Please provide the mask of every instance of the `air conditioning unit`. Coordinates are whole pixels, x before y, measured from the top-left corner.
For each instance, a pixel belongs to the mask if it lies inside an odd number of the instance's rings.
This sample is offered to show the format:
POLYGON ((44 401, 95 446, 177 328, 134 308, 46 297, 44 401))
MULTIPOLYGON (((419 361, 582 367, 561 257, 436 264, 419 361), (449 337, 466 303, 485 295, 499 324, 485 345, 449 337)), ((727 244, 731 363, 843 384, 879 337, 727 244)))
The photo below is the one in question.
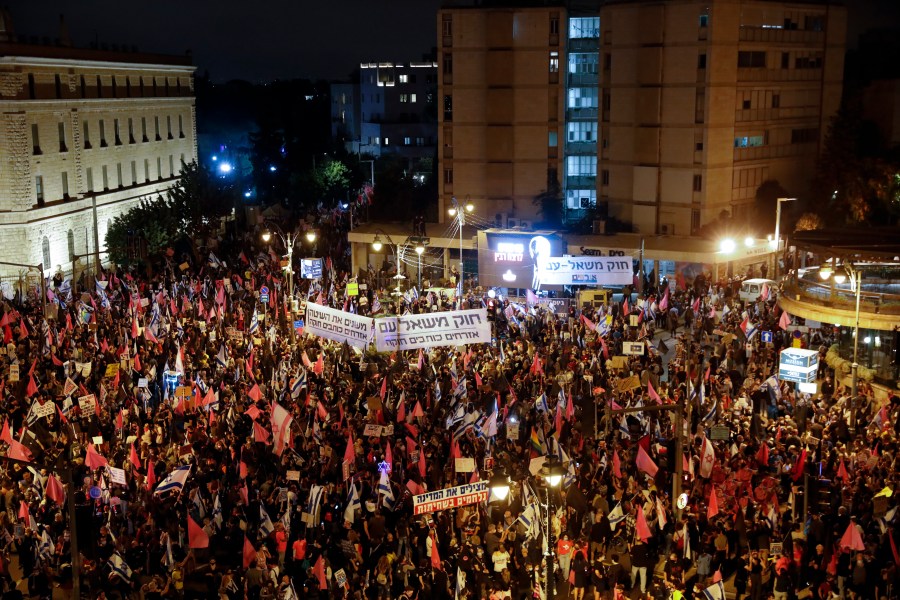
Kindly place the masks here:
POLYGON ((513 229, 518 227, 519 225, 519 220, 515 218, 508 218, 507 221, 507 228, 513 229))
POLYGON ((519 223, 519 228, 525 230, 531 230, 533 227, 532 222, 524 220, 520 220, 519 223))
POLYGON ((667 223, 669 224, 660 224, 659 229, 659 233, 662 235, 675 235, 675 229, 674 224, 667 223))

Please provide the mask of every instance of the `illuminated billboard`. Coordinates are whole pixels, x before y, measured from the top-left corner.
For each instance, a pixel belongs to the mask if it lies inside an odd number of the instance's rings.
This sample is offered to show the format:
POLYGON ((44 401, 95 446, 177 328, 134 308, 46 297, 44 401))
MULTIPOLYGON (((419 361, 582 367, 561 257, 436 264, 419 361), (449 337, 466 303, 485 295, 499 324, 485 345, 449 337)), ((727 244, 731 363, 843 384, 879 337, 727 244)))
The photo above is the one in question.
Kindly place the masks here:
POLYGON ((481 286, 541 289, 540 273, 550 259, 563 254, 563 243, 561 238, 553 232, 529 232, 494 230, 479 232, 479 282, 481 286))

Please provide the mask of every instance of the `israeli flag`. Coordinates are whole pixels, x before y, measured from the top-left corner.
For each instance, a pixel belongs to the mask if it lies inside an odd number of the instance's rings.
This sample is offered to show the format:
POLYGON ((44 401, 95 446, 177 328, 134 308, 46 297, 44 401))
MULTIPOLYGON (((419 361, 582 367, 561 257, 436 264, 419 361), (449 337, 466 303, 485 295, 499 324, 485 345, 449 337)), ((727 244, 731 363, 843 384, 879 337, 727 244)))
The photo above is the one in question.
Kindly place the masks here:
POLYGON ((350 489, 347 505, 344 512, 344 520, 353 524, 355 517, 355 511, 361 509, 361 502, 355 485, 351 482, 350 489))
POLYGON ((274 530, 274 526, 262 503, 260 505, 260 515, 259 536, 262 538, 267 538, 274 530))
POLYGON ((307 508, 307 512, 316 516, 318 520, 318 515, 323 498, 325 489, 323 486, 313 485, 311 488, 308 499, 307 508))
POLYGON ((396 500, 393 492, 386 472, 382 471, 377 489, 378 493, 383 496, 383 506, 388 510, 393 511, 396 504, 396 500))
POLYGON ((159 484, 154 492, 154 495, 176 490, 180 493, 186 482, 191 470, 191 465, 186 465, 177 468, 167 475, 165 479, 159 484))
POLYGON ((307 381, 307 373, 305 368, 299 366, 299 370, 292 384, 291 391, 291 397, 294 399, 299 398, 300 390, 308 386, 307 381))
POLYGON ((440 383, 436 378, 435 380, 435 404, 437 404, 441 401, 442 395, 441 390, 440 383))
POLYGON ((718 581, 704 590, 703 595, 703 600, 725 600, 726 598, 724 586, 722 581, 718 581))
POLYGON ((55 551, 55 546, 52 541, 45 528, 42 533, 39 548, 39 557, 41 561, 46 562, 50 561, 55 551))
POLYGON ((626 518, 620 502, 608 515, 609 520, 611 529, 614 531, 617 524, 625 520, 626 518))
POLYGON ((711 408, 703 418, 703 422, 714 420, 716 416, 718 399, 716 397, 711 408))
POLYGON ((542 393, 535 403, 535 409, 541 412, 547 412, 549 411, 546 393, 542 393))
POLYGON ((223 524, 223 520, 222 509, 220 501, 219 494, 217 493, 214 501, 212 513, 214 523, 216 524, 217 528, 221 528, 223 524))
POLYGON ((255 308, 252 316, 250 325, 249 330, 250 335, 255 335, 259 328, 259 323, 258 312, 255 308))
POLYGON ((132 569, 126 564, 124 560, 118 552, 116 552, 110 557, 109 564, 112 573, 118 576, 126 582, 130 581, 132 576, 132 569))

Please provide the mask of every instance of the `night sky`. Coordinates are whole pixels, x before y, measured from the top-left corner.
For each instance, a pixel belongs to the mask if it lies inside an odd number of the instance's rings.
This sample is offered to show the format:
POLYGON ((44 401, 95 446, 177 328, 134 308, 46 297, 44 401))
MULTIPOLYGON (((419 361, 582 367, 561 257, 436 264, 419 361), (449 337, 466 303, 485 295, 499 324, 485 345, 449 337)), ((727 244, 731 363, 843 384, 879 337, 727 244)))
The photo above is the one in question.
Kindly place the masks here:
MULTIPOLYGON (((208 71, 213 81, 236 79, 263 82, 278 78, 344 78, 362 61, 406 61, 418 59, 436 45, 436 13, 442 0, 155 0, 13 0, 10 6, 18 34, 58 36, 58 14, 64 14, 74 43, 84 47, 96 39, 111 44, 137 45, 140 50, 176 54, 191 49, 199 74, 208 71)), ((843 4, 849 7, 848 45, 854 47, 859 33, 870 27, 900 26, 900 0, 849 0, 843 4)))
POLYGON ((417 60, 436 45, 436 14, 442 0, 177 0, 14 0, 9 5, 17 34, 58 36, 59 14, 64 14, 74 45, 86 46, 96 38, 109 44, 137 45, 140 51, 182 54, 190 48, 199 75, 208 70, 213 81, 236 79, 263 82, 278 78, 345 78, 360 62, 417 60))

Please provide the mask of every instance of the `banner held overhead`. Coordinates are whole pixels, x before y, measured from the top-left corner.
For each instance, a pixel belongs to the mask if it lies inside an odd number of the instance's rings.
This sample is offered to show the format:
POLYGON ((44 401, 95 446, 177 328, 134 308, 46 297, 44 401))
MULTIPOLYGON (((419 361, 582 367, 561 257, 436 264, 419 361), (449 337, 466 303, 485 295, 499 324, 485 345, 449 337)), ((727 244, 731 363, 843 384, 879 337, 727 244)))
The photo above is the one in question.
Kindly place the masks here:
POLYGON ((383 351, 404 350, 468 344, 491 343, 491 329, 487 317, 487 310, 482 308, 451 312, 408 315, 400 317, 377 319, 375 323, 376 350, 383 351))
POLYGON ((634 274, 631 257, 611 257, 577 256, 575 257, 550 257, 540 265, 540 279, 542 284, 553 285, 628 285, 633 283, 634 274))
POLYGON ((312 303, 306 303, 306 317, 304 327, 304 332, 338 342, 346 342, 350 345, 361 348, 366 348, 371 341, 374 331, 373 319, 356 315, 332 308, 312 303))

